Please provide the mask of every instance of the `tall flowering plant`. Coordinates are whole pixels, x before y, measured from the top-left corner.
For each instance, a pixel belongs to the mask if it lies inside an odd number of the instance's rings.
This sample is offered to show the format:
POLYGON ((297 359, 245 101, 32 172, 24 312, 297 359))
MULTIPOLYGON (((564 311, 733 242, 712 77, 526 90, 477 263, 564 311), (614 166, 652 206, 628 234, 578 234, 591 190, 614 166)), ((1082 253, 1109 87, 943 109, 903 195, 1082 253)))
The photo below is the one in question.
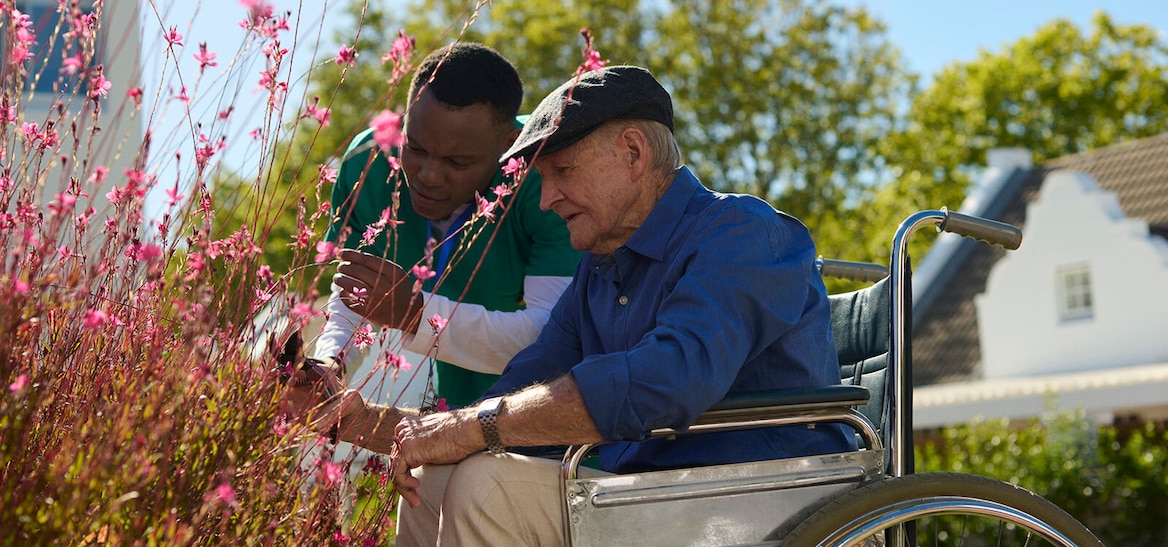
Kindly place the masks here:
MULTIPOLYGON (((146 90, 131 70, 120 83, 109 67, 121 56, 136 56, 119 34, 112 13, 136 2, 62 0, 36 19, 11 0, 1 0, 0 7, 0 341, 0 535, 14 544, 223 544, 241 540, 265 544, 379 544, 393 533, 387 507, 351 518, 338 518, 344 471, 322 450, 304 450, 324 443, 302 415, 283 408, 274 355, 262 341, 268 334, 278 341, 319 313, 310 292, 287 291, 295 272, 274 272, 261 255, 269 226, 254 223, 222 236, 216 233, 213 181, 221 155, 232 143, 230 103, 201 120, 192 112, 202 96, 231 99, 225 90, 249 81, 265 98, 269 122, 248 135, 263 148, 276 141, 292 80, 283 39, 291 25, 263 0, 242 0, 246 41, 235 59, 225 60, 204 43, 198 45, 175 26, 162 27, 157 45, 174 84, 146 90), (272 300, 284 300, 289 328, 260 333, 253 315, 272 300), (180 139, 158 124, 160 104, 177 104, 184 113, 180 139), (175 73, 181 56, 194 56, 197 74, 175 73), (216 79, 203 79, 222 63, 228 66, 216 79)), ((310 266, 333 259, 313 238, 328 212, 303 211, 300 234, 290 242, 300 271, 319 276, 310 266)), ((327 125, 328 111, 308 103, 300 116, 327 125)), ((253 191, 262 194, 265 169, 262 158, 253 191)), ((326 183, 332 171, 322 165, 319 180, 326 183)))
MULTIPOLYGON (((0 0, 0 307, 0 536, 15 544, 160 544, 379 545, 393 536, 393 493, 376 456, 354 471, 310 425, 314 413, 291 412, 284 404, 278 362, 284 342, 323 313, 316 288, 339 249, 320 238, 332 217, 322 190, 336 178, 334 166, 315 165, 291 193, 272 183, 288 169, 288 153, 280 154, 281 132, 304 123, 320 129, 330 125, 330 111, 317 97, 296 106, 291 62, 299 38, 288 34, 297 24, 264 0, 240 0, 245 41, 231 58, 166 22, 156 1, 140 5, 157 32, 141 32, 144 50, 162 58, 163 83, 151 88, 142 84, 135 50, 123 39, 138 30, 118 26, 117 10, 140 4, 131 0, 59 0, 36 19, 11 0, 0 0), (241 89, 254 89, 264 100, 262 126, 234 132, 234 99, 241 89), (244 176, 219 170, 225 150, 241 146, 261 151, 244 176), (265 260, 264 248, 273 245, 292 250, 291 264, 275 268, 265 260), (295 230, 275 231, 275 214, 295 203, 295 230), (160 104, 182 111, 178 130, 164 126, 160 104), (222 223, 223 209, 243 210, 243 222, 222 223), (364 502, 356 508, 347 507, 355 483, 364 502), (186 74, 179 68, 186 56, 198 67, 186 74), (225 195, 215 188, 232 187, 239 195, 225 195)), ((514 161, 504 169, 514 182, 476 197, 475 218, 493 222, 509 212, 502 201, 523 179, 528 166, 514 161)), ((412 69, 414 40, 401 32, 381 61, 393 70, 388 85, 397 86, 412 69)), ((377 143, 389 152, 401 144, 401 114, 386 109, 369 117, 377 143)), ((356 48, 345 45, 321 60, 347 70, 357 62, 356 48)), ((363 234, 372 238, 397 226, 396 204, 363 234)), ((400 355, 388 349, 381 361, 395 371, 410 368, 400 355)), ((603 64, 584 31, 587 68, 603 64)), ((405 265, 419 281, 431 274, 426 264, 405 265)), ((374 335, 365 327, 355 334, 357 345, 372 345, 374 335)), ((427 317, 430 327, 442 331, 448 318, 427 317)))

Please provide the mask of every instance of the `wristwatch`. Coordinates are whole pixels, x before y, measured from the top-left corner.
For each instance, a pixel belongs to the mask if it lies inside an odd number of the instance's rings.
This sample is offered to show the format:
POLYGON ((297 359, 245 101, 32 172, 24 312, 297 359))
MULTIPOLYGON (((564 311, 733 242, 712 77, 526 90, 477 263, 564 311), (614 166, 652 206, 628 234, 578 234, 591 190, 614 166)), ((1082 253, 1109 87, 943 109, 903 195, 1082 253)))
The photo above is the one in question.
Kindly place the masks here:
POLYGON ((502 406, 502 396, 486 399, 478 405, 478 411, 477 416, 486 444, 487 449, 491 454, 498 455, 505 453, 505 448, 500 439, 497 424, 497 415, 502 406))

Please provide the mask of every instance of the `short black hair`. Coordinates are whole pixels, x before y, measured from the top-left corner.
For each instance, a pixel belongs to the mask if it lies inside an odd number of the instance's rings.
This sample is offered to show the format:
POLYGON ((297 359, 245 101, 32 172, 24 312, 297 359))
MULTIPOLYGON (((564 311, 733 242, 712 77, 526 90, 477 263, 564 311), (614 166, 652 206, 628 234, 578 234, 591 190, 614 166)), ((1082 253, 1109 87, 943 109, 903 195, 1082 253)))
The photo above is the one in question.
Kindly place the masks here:
POLYGON ((466 42, 458 42, 435 51, 424 58, 415 73, 409 88, 409 99, 414 101, 423 88, 429 90, 438 101, 454 107, 462 107, 483 103, 488 104, 495 112, 500 122, 513 121, 518 113, 523 97, 523 89, 519 75, 513 64, 495 50, 483 44, 466 42))

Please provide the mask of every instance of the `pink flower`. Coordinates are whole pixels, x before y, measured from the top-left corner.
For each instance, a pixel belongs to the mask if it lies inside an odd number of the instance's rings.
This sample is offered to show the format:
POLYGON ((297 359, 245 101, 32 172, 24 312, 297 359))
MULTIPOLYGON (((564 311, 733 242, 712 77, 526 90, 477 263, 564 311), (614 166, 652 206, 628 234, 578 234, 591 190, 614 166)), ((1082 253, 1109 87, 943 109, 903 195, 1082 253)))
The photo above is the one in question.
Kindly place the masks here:
POLYGON ((363 326, 355 331, 353 335, 353 342, 356 347, 360 349, 363 349, 373 344, 374 340, 372 334, 372 326, 369 324, 364 324, 363 326))
POLYGON ((397 65, 407 58, 409 53, 414 47, 415 43, 415 39, 404 32, 404 30, 399 30, 398 35, 389 51, 384 54, 381 59, 382 64, 392 61, 397 65))
POLYGON ((355 48, 350 48, 346 45, 342 44, 337 54, 334 59, 335 62, 340 65, 347 65, 350 67, 354 66, 356 62, 356 58, 358 54, 355 48))
POLYGON ((256 270, 256 275, 262 279, 269 280, 273 278, 273 273, 269 265, 262 265, 256 270))
POLYGON ((99 165, 94 168, 94 172, 91 178, 91 181, 101 184, 106 178, 108 174, 108 168, 103 165, 99 165))
POLYGON ((199 51, 194 54, 195 60, 199 62, 199 70, 201 74, 207 67, 214 67, 218 65, 215 59, 217 56, 216 54, 207 50, 206 42, 202 42, 199 47, 199 51))
POLYGON ((183 36, 177 32, 177 26, 172 26, 164 36, 170 46, 176 45, 181 46, 183 45, 183 36))
POLYGON ((341 466, 330 460, 323 459, 317 459, 315 463, 319 467, 320 475, 327 484, 335 484, 341 481, 344 477, 344 472, 341 466))
POLYGON ((512 194, 512 190, 511 187, 505 184, 499 184, 492 188, 492 192, 496 197, 501 198, 505 197, 512 194))
POLYGON ((435 314, 429 318, 428 317, 428 322, 434 330, 436 334, 440 332, 445 329, 448 323, 448 319, 446 319, 437 314, 435 314))
POLYGON ((139 87, 135 87, 128 90, 127 94, 134 102, 136 106, 140 106, 142 101, 143 95, 143 90, 139 87))
POLYGON ((112 83, 105 78, 103 74, 99 73, 92 77, 90 81, 89 97, 93 99, 108 97, 108 90, 112 87, 112 83))
POLYGON ((166 190, 167 199, 166 201, 167 207, 172 207, 178 203, 187 196, 183 194, 178 194, 178 187, 177 182, 174 187, 166 190))
POLYGON ((404 141, 404 137, 401 131, 401 116, 389 110, 382 110, 372 121, 370 125, 374 132, 373 138, 382 150, 388 153, 392 149, 401 145, 404 141))
POLYGON ((330 183, 335 183, 338 172, 338 169, 329 167, 323 164, 318 166, 319 177, 322 181, 330 183))
POLYGON ((435 409, 440 412, 445 412, 451 410, 447 403, 446 398, 439 398, 435 404, 435 409))
POLYGON ((581 66, 578 68, 577 73, 581 73, 587 71, 598 70, 605 67, 607 63, 600 58, 600 53, 592 48, 592 36, 587 28, 583 28, 579 31, 585 41, 585 45, 583 52, 585 59, 581 66))
POLYGON ((223 482, 206 495, 206 501, 222 503, 228 506, 237 507, 238 503, 235 491, 228 482, 223 482))
POLYGON ((162 249, 157 245, 146 243, 133 243, 125 252, 126 256, 140 262, 149 263, 156 259, 162 255, 162 249))
POLYGON ((69 76, 72 76, 76 74, 80 71, 84 70, 84 61, 80 52, 76 53, 78 54, 66 58, 62 63, 61 72, 69 76))
POLYGON ((13 283, 13 289, 16 294, 20 295, 24 295, 28 293, 30 289, 30 283, 19 279, 15 279, 13 283))
POLYGON ((382 230, 373 225, 368 225, 362 235, 362 245, 372 245, 382 230))
POLYGON ((303 325, 308 323, 314 316, 318 315, 318 313, 309 302, 299 302, 288 312, 291 319, 303 325))
POLYGON ((424 281, 434 277, 438 274, 425 265, 420 264, 412 267, 410 272, 420 281, 424 281))
POLYGON ((31 59, 35 56, 25 44, 16 44, 11 51, 11 63, 18 66, 23 64, 27 60, 31 59))
POLYGON ((286 418, 286 415, 281 415, 279 419, 275 423, 273 426, 273 432, 276 436, 281 437, 288 433, 291 428, 289 423, 286 418))
POLYGON ((488 201, 476 192, 475 194, 475 198, 477 205, 477 213, 492 223, 495 219, 494 210, 498 202, 496 201, 488 201))
POLYGON ((187 94, 187 90, 186 86, 181 86, 180 92, 176 95, 172 96, 172 98, 180 101, 184 103, 189 103, 191 99, 187 94))
POLYGON ((18 392, 22 390, 27 386, 28 382, 28 378, 26 374, 22 374, 17 377, 17 379, 9 385, 9 390, 12 392, 18 392))
POLYGON ((248 10, 248 22, 244 23, 245 28, 250 27, 258 27, 265 21, 272 18, 274 7, 263 0, 241 0, 240 4, 248 10))
POLYGON ((389 353, 385 361, 379 361, 379 364, 398 370, 409 370, 412 368, 412 364, 404 356, 392 353, 389 353))
POLYGON ((35 122, 28 122, 21 125, 21 130, 23 133, 25 138, 29 143, 33 142, 41 137, 38 124, 35 122))
POLYGON ((514 177, 518 173, 522 171, 525 167, 525 160, 522 158, 510 158, 502 169, 502 171, 505 175, 514 177))
POLYGON ((83 326, 86 330, 92 330, 97 329, 104 325, 108 320, 108 314, 102 310, 98 309, 92 309, 86 311, 82 318, 83 326))
POLYGON ((339 251, 335 243, 328 241, 321 241, 316 244, 317 253, 314 258, 314 262, 319 263, 328 262, 335 258, 339 251))
POLYGON ((330 110, 327 108, 319 108, 316 103, 311 103, 306 106, 305 115, 315 118, 322 126, 329 126, 330 110))

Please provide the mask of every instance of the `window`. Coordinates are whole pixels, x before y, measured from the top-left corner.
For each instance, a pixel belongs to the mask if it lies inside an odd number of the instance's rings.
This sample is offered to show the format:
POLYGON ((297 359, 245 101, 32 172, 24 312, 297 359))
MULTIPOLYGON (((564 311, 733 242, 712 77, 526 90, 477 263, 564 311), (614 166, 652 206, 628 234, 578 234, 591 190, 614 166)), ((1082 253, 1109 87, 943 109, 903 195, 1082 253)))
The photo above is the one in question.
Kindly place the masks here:
POLYGON ((1079 264, 1058 268, 1056 275, 1056 280, 1058 292, 1057 296, 1059 309, 1059 317, 1061 321, 1065 321, 1092 317, 1094 300, 1091 288, 1090 272, 1087 264, 1079 264))
MULTIPOLYGON (((32 49, 34 58, 26 62, 30 78, 39 76, 35 83, 35 94, 47 96, 54 94, 54 86, 60 86, 62 94, 72 94, 74 86, 80 84, 79 93, 84 94, 87 86, 81 75, 66 76, 61 71, 65 56, 77 53, 73 44, 73 50, 67 51, 63 34, 70 30, 68 22, 62 23, 57 0, 16 0, 15 7, 28 16, 32 25, 31 29, 36 36, 36 44, 32 49)), ((82 11, 88 13, 92 12, 91 2, 81 2, 82 11)), ((90 65, 101 64, 100 53, 97 58, 93 59, 90 65)), ((8 51, 0 51, 6 58, 8 51)))

